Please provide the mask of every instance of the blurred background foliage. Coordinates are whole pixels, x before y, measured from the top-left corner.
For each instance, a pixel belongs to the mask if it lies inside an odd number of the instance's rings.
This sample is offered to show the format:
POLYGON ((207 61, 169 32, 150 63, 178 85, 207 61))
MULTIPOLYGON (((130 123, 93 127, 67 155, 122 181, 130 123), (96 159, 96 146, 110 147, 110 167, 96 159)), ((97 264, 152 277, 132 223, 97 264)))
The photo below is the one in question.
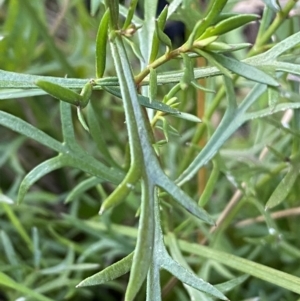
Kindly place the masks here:
MULTIPOLYGON (((30 300, 122 300, 128 279, 127 275, 104 285, 85 288, 74 288, 80 281, 128 254, 134 249, 138 219, 135 215, 139 207, 140 198, 139 191, 132 192, 122 204, 100 217, 98 213, 101 203, 115 188, 111 183, 91 183, 90 189, 74 192, 74 187, 88 178, 84 172, 70 168, 63 168, 50 173, 34 184, 21 204, 15 205, 20 183, 26 174, 37 165, 53 156, 53 151, 0 126, 0 270, 25 287, 19 290, 0 285, 0 300, 23 300, 27 288, 32 288, 46 299, 31 295, 30 300)), ((178 238, 201 244, 246 258, 288 273, 300 277, 299 194, 299 160, 290 157, 299 151, 299 110, 282 112, 246 123, 226 142, 218 154, 190 181, 184 185, 184 190, 195 199, 199 199, 209 179, 213 180, 214 184, 208 200, 203 200, 206 210, 216 218, 226 211, 226 216, 214 233, 209 234, 210 228, 180 210, 171 199, 164 203, 163 227, 167 231, 173 231, 178 238), (278 207, 266 212, 264 206, 291 166, 291 159, 297 170, 284 200, 278 207)), ((94 54, 97 29, 104 12, 103 7, 95 1, 69 0, 1 0, 0 5, 0 69, 28 74, 93 78, 95 73, 94 54)), ((169 116, 169 141, 158 146, 158 151, 166 173, 174 180, 183 171, 203 146, 219 124, 227 105, 224 98, 210 116, 206 115, 215 96, 190 87, 180 93, 180 110, 203 117, 204 125, 199 125, 169 116), (194 143, 192 139, 201 126, 203 133, 202 138, 194 143)), ((101 129, 102 136, 116 165, 125 167, 128 160, 127 135, 121 101, 102 91, 94 91, 92 101, 101 129)), ((23 119, 58 140, 62 140, 58 101, 48 95, 0 100, 0 109, 23 119)), ((249 278, 226 295, 232 300, 294 301, 298 298, 296 294, 253 277, 249 278)), ((176 46, 186 40, 196 21, 202 17, 209 1, 188 0, 168 22, 165 30, 176 46)), ((216 284, 241 275, 217 262, 193 256, 186 256, 186 260, 197 274, 211 283, 216 284)), ((161 280, 163 300, 190 300, 181 283, 177 282, 166 272, 162 272, 161 280)), ((289 16, 274 33, 266 48, 299 31, 299 8, 295 7, 289 16)), ((255 43, 259 20, 222 36, 225 43, 255 43)), ((278 77, 281 87, 279 101, 299 101, 299 77, 284 74, 278 77)), ((265 4, 261 1, 228 1, 225 11, 229 12, 262 14, 265 4)), ((74 117, 76 137, 83 148, 102 162, 109 164, 99 153, 96 145, 74 117)), ((250 80, 239 78, 235 85, 238 104, 254 85, 250 80)), ((221 77, 212 77, 200 82, 208 88, 218 92, 223 84, 221 77)), ((182 69, 180 60, 173 60, 159 68, 159 72, 182 69)), ((115 76, 113 63, 108 51, 106 76, 115 76)), ((128 45, 133 71, 138 73, 139 62, 128 45)), ((264 95, 255 105, 255 109, 264 108, 271 98, 264 95)), ((249 52, 247 48, 230 54, 239 59, 246 58, 249 52)), ((171 85, 159 86, 158 94, 160 99, 170 91, 171 85)), ((165 139, 159 122, 154 134, 158 142, 165 139)), ((143 17, 143 1, 139 2, 138 17, 143 17)), ((205 60, 198 60, 195 65, 206 66, 205 60)), ((136 300, 144 300, 143 290, 136 300)), ((158 11, 164 7, 164 1, 160 1, 158 11)), ((270 23, 275 15, 275 11, 270 14, 270 23)), ((128 0, 122 3, 128 7, 128 0)), ((298 62, 294 55, 291 60, 298 62)), ((294 53, 299 53, 299 46, 294 53)))

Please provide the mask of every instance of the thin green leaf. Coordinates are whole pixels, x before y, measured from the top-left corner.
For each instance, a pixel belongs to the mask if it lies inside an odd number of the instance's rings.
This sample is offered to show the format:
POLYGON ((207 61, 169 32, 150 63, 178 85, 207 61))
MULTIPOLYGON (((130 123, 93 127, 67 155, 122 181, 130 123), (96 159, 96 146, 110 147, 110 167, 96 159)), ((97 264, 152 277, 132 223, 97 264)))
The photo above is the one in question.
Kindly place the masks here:
POLYGON ((3 247, 6 258, 11 266, 13 267, 13 271, 12 272, 16 279, 20 282, 23 277, 22 269, 18 268, 20 265, 20 261, 15 250, 11 241, 9 237, 6 233, 5 231, 1 231, 0 234, 3 247))
POLYGON ((253 44, 248 43, 230 44, 225 43, 221 42, 213 42, 204 47, 204 49, 208 51, 219 52, 230 52, 237 51, 243 49, 248 48, 253 44))
POLYGON ((2 209, 3 208, 10 221, 14 227, 17 231, 20 236, 23 240, 28 249, 32 250, 32 246, 33 246, 32 242, 28 234, 27 233, 23 223, 20 220, 13 210, 12 206, 9 205, 5 203, 3 204, 2 205, 2 209))
POLYGON ((146 301, 161 301, 161 296, 160 277, 160 269, 158 265, 157 264, 154 264, 150 265, 148 274, 147 279, 147 284, 146 301))
POLYGON ((182 90, 186 89, 191 83, 193 80, 194 82, 194 76, 192 60, 187 54, 182 54, 184 68, 183 69, 184 74, 180 82, 180 86, 182 90))
POLYGON ((160 260, 162 268, 163 268, 169 272, 182 282, 200 291, 201 291, 218 298, 222 300, 229 300, 226 296, 213 286, 207 282, 206 282, 174 261, 171 257, 167 258, 166 259, 166 255, 162 256, 161 260, 160 260))
POLYGON ((34 290, 29 288, 21 283, 15 282, 13 279, 1 272, 0 273, 0 284, 5 287, 7 287, 15 291, 17 291, 21 293, 38 301, 55 301, 38 293, 34 290))
POLYGON ((95 56, 96 62, 96 77, 100 79, 103 75, 105 70, 106 62, 106 52, 108 32, 109 16, 109 10, 107 9, 104 14, 100 22, 97 34, 96 41, 96 52, 95 56))
POLYGON ((103 180, 96 177, 91 177, 81 182, 76 186, 72 189, 65 200, 65 203, 67 203, 77 198, 86 191, 94 187, 100 183, 104 181, 103 180))
POLYGON ((124 23, 122 29, 125 30, 129 27, 132 21, 134 14, 136 10, 136 5, 137 7, 138 0, 131 0, 127 15, 124 23))
POLYGON ((84 129, 88 132, 89 132, 89 128, 86 122, 83 113, 82 115, 82 111, 80 107, 77 107, 77 116, 80 123, 84 129))
POLYGON ((180 250, 206 258, 212 259, 241 272, 269 282, 279 286, 296 293, 300 295, 300 278, 286 273, 263 265, 231 254, 213 249, 212 248, 190 243, 180 240, 179 243, 180 250))
POLYGON ((26 122, 21 119, 10 114, 2 111, 0 111, 0 124, 14 131, 34 140, 58 152, 63 152, 64 148, 62 144, 58 141, 51 137, 45 133, 26 122))
POLYGON ((247 275, 243 275, 238 277, 237 277, 226 282, 215 285, 216 288, 220 290, 220 291, 224 293, 230 291, 238 286, 247 280, 250 277, 247 275))
MULTIPOLYGON (((103 132, 100 127, 99 122, 100 118, 99 113, 96 117, 96 113, 91 103, 90 103, 87 108, 87 119, 91 135, 95 144, 96 144, 98 151, 103 155, 105 159, 110 165, 119 169, 120 169, 119 165, 113 159, 103 138, 103 132)), ((106 127, 105 131, 108 131, 106 127)))
POLYGON ((268 90, 268 103, 270 108, 274 109, 279 100, 280 94, 278 90, 279 89, 277 89, 273 87, 269 87, 268 90))
POLYGON ((39 270, 41 261, 42 253, 40 247, 40 239, 38 229, 35 227, 32 228, 32 232, 33 250, 33 257, 34 267, 39 270))
POLYGON ((198 201, 199 206, 204 207, 208 202, 212 195, 214 190, 217 186, 217 182, 220 172, 217 162, 217 160, 213 160, 213 168, 205 187, 204 191, 202 193, 200 198, 199 199, 199 203, 198 201))
POLYGON ((270 76, 262 71, 254 67, 240 61, 221 55, 222 54, 211 53, 211 56, 220 64, 226 68, 237 74, 253 81, 265 84, 276 87, 279 86, 278 82, 270 76))
POLYGON ((203 149, 202 150, 193 161, 176 181, 177 185, 181 185, 192 178, 202 166, 203 166, 212 158, 227 139, 246 121, 243 115, 246 110, 254 103, 265 90, 267 86, 261 85, 256 85, 243 101, 239 107, 237 112, 235 108, 236 104, 235 99, 232 95, 233 87, 230 88, 230 81, 227 81, 226 85, 227 91, 227 97, 229 105, 225 114, 219 126, 203 149))
POLYGON ((132 262, 134 253, 130 253, 130 254, 121 260, 109 266, 100 272, 95 274, 94 275, 87 278, 80 282, 76 287, 80 287, 97 285, 102 284, 115 279, 127 273, 130 269, 132 265, 132 262))
POLYGON ((157 95, 157 74, 156 69, 152 69, 151 67, 150 71, 150 75, 149 92, 149 96, 150 102, 151 102, 156 99, 157 95))
MULTIPOLYGON (((178 110, 171 107, 167 105, 162 102, 156 101, 155 100, 151 101, 150 100, 149 98, 139 94, 137 95, 138 99, 138 102, 142 105, 148 108, 149 108, 167 113, 174 114, 180 114, 180 112, 178 110)), ((105 87, 104 89, 115 96, 121 98, 121 94, 119 89, 114 88, 110 87, 105 87)))
POLYGON ((117 0, 105 0, 105 3, 108 8, 109 8, 110 12, 110 28, 111 28, 115 30, 119 29, 118 28, 119 20, 119 1, 117 0))
POLYGON ((206 222, 209 224, 214 225, 214 221, 210 215, 202 208, 198 206, 196 202, 186 194, 165 175, 163 173, 160 175, 154 175, 153 177, 160 180, 156 183, 156 184, 167 192, 184 208, 193 215, 206 222))
POLYGON ((221 72, 223 74, 230 78, 231 78, 231 72, 224 66, 225 65, 219 62, 219 61, 215 59, 215 56, 211 55, 213 54, 199 49, 194 49, 195 52, 202 56, 211 64, 217 67, 221 72))
POLYGON ((258 15, 250 14, 242 14, 240 15, 236 15, 224 20, 213 26, 206 29, 206 30, 203 34, 199 39, 204 39, 211 36, 218 36, 240 27, 250 22, 257 20, 259 17, 258 15))
POLYGON ((173 116, 177 118, 184 119, 192 122, 196 122, 199 123, 203 121, 198 117, 192 114, 183 112, 180 112, 180 114, 172 115, 173 116))
POLYGON ((135 248, 131 271, 128 285, 126 291, 125 297, 125 301, 131 301, 135 298, 143 283, 146 278, 152 258, 153 251, 154 237, 154 185, 146 179, 142 183, 142 197, 141 210, 138 233, 136 246, 135 248))
POLYGON ((50 82, 43 80, 39 80, 34 83, 38 86, 38 87, 45 91, 49 94, 55 98, 65 102, 67 102, 73 105, 79 106, 82 100, 82 96, 75 92, 69 89, 51 82, 50 82))
MULTIPOLYGON (((210 6, 207 9, 208 12, 204 19, 203 19, 195 26, 195 30, 196 31, 192 32, 191 37, 193 34, 192 42, 200 37, 204 32, 207 28, 207 27, 211 25, 220 14, 225 6, 228 0, 216 0, 212 1, 210 6)), ((190 36, 189 39, 190 41, 190 36)))
POLYGON ((101 206, 99 213, 100 214, 107 210, 120 204, 129 194, 135 187, 136 184, 139 180, 141 176, 141 170, 139 165, 137 164, 132 164, 128 172, 123 180, 111 194, 105 200, 101 206))
POLYGON ((37 166, 26 175, 21 184, 19 190, 17 201, 20 204, 24 198, 29 188, 37 181, 44 176, 50 172, 63 167, 67 165, 65 161, 61 155, 58 156, 45 161, 39 165, 37 166))
POLYGON ((288 50, 296 46, 300 43, 300 32, 297 32, 278 43, 269 50, 259 55, 246 59, 245 62, 252 65, 262 65, 266 63, 267 62, 275 61, 279 56, 288 50))
POLYGON ((93 91, 93 87, 95 83, 92 79, 85 84, 80 93, 80 94, 82 97, 80 104, 81 109, 82 108, 85 108, 88 104, 90 100, 93 91))
POLYGON ((286 199, 293 187, 297 179, 299 172, 299 166, 297 165, 295 166, 290 166, 288 171, 274 191, 268 200, 265 206, 265 210, 270 209, 282 203, 286 199))
POLYGON ((167 46, 167 52, 169 52, 172 48, 172 42, 170 38, 164 33, 162 29, 159 28, 157 20, 155 24, 156 26, 156 33, 158 38, 160 42, 167 46))

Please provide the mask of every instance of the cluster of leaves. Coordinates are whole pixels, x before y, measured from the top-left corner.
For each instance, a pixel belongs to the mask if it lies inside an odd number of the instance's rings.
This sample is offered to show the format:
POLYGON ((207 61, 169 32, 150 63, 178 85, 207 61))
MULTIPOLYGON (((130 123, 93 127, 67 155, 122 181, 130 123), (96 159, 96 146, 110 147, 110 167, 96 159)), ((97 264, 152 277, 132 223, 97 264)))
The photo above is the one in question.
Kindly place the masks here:
POLYGON ((298 96, 300 67, 297 63, 300 40, 299 25, 296 18, 290 18, 297 1, 290 0, 282 7, 276 2, 267 2, 262 15, 232 13, 230 0, 211 0, 204 13, 199 7, 198 1, 173 0, 157 15, 158 1, 143 0, 143 18, 138 17, 138 0, 131 0, 129 8, 115 0, 91 1, 91 17, 81 1, 66 2, 60 7, 52 30, 48 30, 45 3, 11 0, 0 4, 6 11, 6 18, 2 22, 3 37, 0 47, 5 55, 1 57, 0 84, 0 134, 4 139, 0 146, 1 162, 1 249, 0 291, 5 301, 24 297, 36 300, 92 300, 93 296, 115 301, 113 294, 125 295, 125 301, 139 300, 156 300, 199 300, 263 298, 272 290, 267 300, 294 300, 300 286, 299 268, 294 265, 300 255, 296 221, 290 216, 300 211, 292 205, 297 201, 297 180, 299 172, 299 136, 300 120, 298 96), (164 31, 168 20, 182 20, 187 30, 186 38, 177 48, 164 31), (241 28, 260 19, 260 25, 254 45, 245 42, 241 28), (56 33, 60 22, 66 22, 68 33, 56 33), (257 211, 262 216, 235 224, 237 220, 255 216, 257 211), (196 105, 203 107, 204 115, 196 116, 196 105), (269 209, 282 205, 282 210, 271 214, 269 209), (128 281, 117 279, 130 271, 128 281), (200 177, 202 189, 197 187, 195 177, 200 177), (216 125, 212 117, 221 116, 221 121, 216 125), (284 223, 278 222, 275 217, 287 217, 284 223), (177 284, 170 274, 183 283, 184 288, 177 284), (77 107, 77 116, 73 116, 71 106, 77 107), (204 95, 196 104, 194 100, 198 94, 204 95), (201 57, 206 63, 199 67, 201 57), (268 288, 262 280, 272 283, 268 288), (270 249, 277 251, 270 257, 270 249), (206 179, 204 168, 210 175, 206 179), (205 85, 198 80, 206 79, 205 85), (58 123, 58 103, 60 99, 58 123), (199 197, 198 205, 194 198, 199 197))

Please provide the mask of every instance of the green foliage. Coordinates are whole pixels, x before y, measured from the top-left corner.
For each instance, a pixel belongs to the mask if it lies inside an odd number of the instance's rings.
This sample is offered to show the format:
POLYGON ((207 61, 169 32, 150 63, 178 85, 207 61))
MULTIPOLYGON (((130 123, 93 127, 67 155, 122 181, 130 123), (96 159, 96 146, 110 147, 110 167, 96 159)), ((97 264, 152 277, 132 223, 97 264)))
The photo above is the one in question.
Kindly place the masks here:
POLYGON ((206 1, 201 8, 197 0, 174 0, 157 13, 158 0, 130 1, 128 7, 116 0, 105 1, 93 0, 89 12, 83 1, 8 1, 0 1, 1 38, 0 43, 0 138, 0 300, 145 300, 149 301, 172 300, 295 300, 300 293, 299 246, 297 215, 300 138, 299 65, 300 26, 294 10, 297 1, 289 0, 281 7, 277 1, 265 1, 266 6, 261 17, 251 12, 244 14, 234 13, 233 1, 222 0, 206 1), (186 28, 184 41, 175 41, 166 34, 165 29, 174 20, 181 20, 186 28), (241 30, 254 22, 260 26, 254 44, 250 44, 241 30), (54 10, 55 20, 49 22, 50 9, 54 10))

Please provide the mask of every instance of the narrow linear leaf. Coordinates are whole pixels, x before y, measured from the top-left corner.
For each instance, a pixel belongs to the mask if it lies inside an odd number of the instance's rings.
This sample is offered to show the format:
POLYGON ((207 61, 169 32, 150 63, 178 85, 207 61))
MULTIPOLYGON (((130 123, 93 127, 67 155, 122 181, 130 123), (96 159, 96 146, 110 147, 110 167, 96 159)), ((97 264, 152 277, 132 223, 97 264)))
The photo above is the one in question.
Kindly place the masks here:
MULTIPOLYGON (((159 48, 159 42, 160 38, 158 32, 158 30, 160 30, 160 34, 162 38, 162 40, 166 39, 167 43, 162 42, 167 45, 168 43, 172 43, 171 42, 168 38, 169 37, 165 37, 163 31, 165 26, 168 10, 168 6, 165 6, 155 22, 155 27, 154 29, 152 41, 150 54, 149 61, 150 63, 154 61, 156 58, 158 54, 159 48)), ((155 5, 155 3, 152 4, 155 5)), ((156 6, 155 9, 156 11, 156 6)))
POLYGON ((106 62, 106 52, 108 32, 109 16, 109 9, 107 9, 104 14, 100 22, 96 38, 96 56, 95 54, 96 62, 96 77, 100 79, 103 75, 105 70, 106 62))
POLYGON ((247 275, 244 275, 237 277, 228 281, 215 285, 215 287, 219 290, 224 293, 230 291, 238 286, 247 280, 250 277, 247 275))
POLYGON ((105 0, 105 3, 108 8, 109 8, 110 12, 110 27, 113 29, 118 29, 119 19, 119 1, 115 0, 105 0))
MULTIPOLYGON (((31 88, 36 89, 37 87, 35 83, 40 80, 50 82, 71 89, 82 89, 89 79, 67 78, 44 76, 32 75, 1 70, 0 68, 0 87, 2 88, 23 89, 27 89, 31 88)), ((104 85, 113 86, 118 86, 118 81, 116 77, 106 77, 104 78, 96 79, 95 83, 100 86, 104 85)))
MULTIPOLYGON (((170 253, 173 259, 179 263, 184 268, 191 272, 193 272, 192 270, 186 261, 180 250, 178 246, 176 237, 175 237, 174 233, 170 232, 169 232, 167 236, 168 236, 170 243, 169 247, 170 253)), ((188 293, 192 301, 193 300, 201 300, 201 292, 185 284, 184 286, 188 293)), ((212 301, 210 300, 205 300, 208 301, 212 301)))
POLYGON ((1 230, 0 233, 0 235, 4 251, 6 258, 9 263, 13 268, 13 270, 12 272, 14 276, 18 281, 22 281, 23 275, 22 270, 18 268, 20 265, 20 261, 11 241, 9 237, 6 233, 5 231, 1 230))
POLYGON ((17 203, 21 203, 25 196, 28 190, 34 183, 47 174, 55 170, 63 167, 66 166, 66 162, 63 159, 61 155, 58 156, 45 161, 37 166, 27 174, 21 183, 18 194, 17 203))
POLYGON ((156 264, 152 264, 154 265, 150 265, 148 274, 147 279, 147 286, 146 301, 161 301, 161 296, 160 277, 160 269, 158 265, 156 264))
POLYGON ((179 7, 183 0, 173 0, 170 4, 168 8, 168 12, 167 19, 169 19, 176 10, 179 7))
POLYGON ((220 64, 229 70, 239 75, 256 82, 265 84, 276 87, 279 86, 278 82, 270 76, 262 71, 254 67, 240 61, 227 57, 223 56, 222 54, 210 53, 213 58, 220 64))
POLYGON ((257 111, 256 112, 246 113, 243 117, 244 122, 246 121, 264 117, 275 114, 276 113, 285 111, 289 109, 299 109, 300 107, 300 103, 280 103, 276 105, 275 108, 269 107, 268 108, 257 111))
POLYGON ((228 0, 215 0, 210 2, 211 4, 207 9, 207 14, 203 20, 203 22, 201 22, 197 28, 195 33, 194 36, 196 39, 200 37, 206 29, 209 26, 214 22, 216 18, 220 15, 228 0))
POLYGON ((283 178, 270 197, 265 206, 265 209, 270 209, 282 203, 286 198, 290 192, 294 185, 297 179, 299 172, 299 166, 297 165, 295 166, 290 166, 289 170, 285 176, 283 178))
POLYGON ((82 98, 80 103, 80 107, 83 108, 85 108, 88 104, 90 100, 93 91, 93 87, 95 83, 94 80, 90 80, 85 84, 80 93, 80 94, 82 98))
POLYGON ((167 49, 168 53, 172 48, 172 43, 170 38, 164 33, 162 29, 159 28, 157 20, 155 24, 156 26, 156 33, 158 38, 160 42, 167 46, 168 50, 167 49))
MULTIPOLYGON (((214 133, 208 142, 205 146, 192 162, 180 176, 175 182, 180 186, 184 183, 192 178, 202 166, 204 166, 207 162, 213 158, 216 153, 227 139, 247 120, 243 116, 245 112, 260 96, 266 89, 266 85, 255 85, 251 91, 243 101, 238 108, 235 108, 236 104, 235 97, 232 97, 232 89, 229 84, 230 82, 229 80, 226 85, 227 91, 228 106, 224 116, 216 131, 214 133)), ((248 112, 247 116, 251 114, 248 112)))
POLYGON ((130 5, 128 11, 126 15, 126 18, 123 26, 122 29, 125 30, 130 26, 135 12, 138 1, 139 0, 131 0, 130 5))
POLYGON ((278 91, 279 90, 273 87, 269 87, 268 90, 268 103, 270 108, 274 109, 279 100, 280 96, 280 92, 278 91))
POLYGON ((184 208, 193 215, 206 222, 209 224, 214 225, 214 221, 210 215, 202 208, 198 206, 196 202, 186 194, 173 182, 164 174, 162 173, 158 176, 159 175, 154 175, 155 180, 159 179, 159 182, 156 182, 156 184, 167 192, 184 208))
MULTIPOLYGON (((155 100, 151 101, 150 100, 149 98, 139 94, 137 95, 138 99, 138 102, 142 105, 148 108, 149 108, 167 113, 174 114, 180 114, 180 112, 178 110, 171 107, 162 102, 156 101, 155 100)), ((105 87, 104 89, 115 96, 119 98, 121 98, 121 94, 119 89, 114 88, 110 87, 105 87)))
POLYGON ((269 50, 264 53, 258 55, 247 59, 244 61, 252 65, 253 64, 254 65, 259 64, 259 65, 263 64, 267 62, 273 61, 286 51, 296 46, 300 43, 300 32, 297 32, 278 43, 269 50))
POLYGON ((182 54, 183 62, 184 67, 183 70, 184 73, 182 78, 180 81, 180 85, 182 90, 186 89, 191 83, 193 80, 194 82, 194 76, 192 60, 187 54, 182 54))
POLYGON ((218 68, 221 72, 223 74, 230 78, 232 76, 230 71, 221 63, 217 60, 215 58, 211 53, 204 51, 203 51, 199 49, 194 49, 195 52, 199 54, 199 55, 203 57, 211 64, 218 68))
POLYGON ((257 20, 259 17, 258 15, 250 14, 243 14, 239 15, 236 15, 224 20, 213 26, 206 29, 206 30, 203 34, 199 39, 203 39, 208 37, 217 35, 218 36, 240 27, 250 22, 257 20))
POLYGON ((80 123, 84 129, 85 130, 88 132, 90 131, 88 126, 85 120, 84 116, 80 107, 77 107, 77 116, 80 123))
POLYGON ((173 116, 177 118, 183 119, 193 122, 200 123, 203 121, 200 118, 192 114, 188 113, 180 112, 180 114, 172 115, 173 116))
POLYGON ((127 273, 130 269, 132 265, 132 262, 134 253, 133 252, 121 260, 109 266, 103 270, 85 279, 79 283, 76 287, 80 287, 98 285, 102 284, 115 279, 127 273))
POLYGON ((99 178, 95 177, 91 177, 81 182, 71 190, 67 197, 65 201, 65 203, 67 203, 73 200, 78 197, 83 193, 88 190, 94 187, 98 184, 102 182, 103 182, 103 180, 99 178))
POLYGON ((269 267, 234 255, 224 252, 218 251, 209 247, 202 246, 198 244, 194 244, 179 240, 178 242, 181 250, 193 254, 195 254, 202 257, 212 259, 217 261, 225 265, 241 272, 269 282, 279 286, 296 293, 300 295, 300 278, 278 270, 269 267))
POLYGON ((140 179, 141 175, 141 170, 139 165, 135 164, 131 165, 130 169, 123 180, 117 187, 102 204, 99 213, 100 214, 109 209, 116 206, 125 200, 125 199, 134 188, 138 180, 140 179))
POLYGON ((66 102, 61 101, 60 104, 60 112, 61 124, 62 128, 63 140, 67 147, 73 149, 78 149, 78 144, 76 140, 74 126, 72 119, 71 105, 66 102))
POLYGON ((1 125, 36 141, 58 152, 62 152, 64 151, 64 147, 61 143, 40 130, 28 123, 19 118, 12 115, 8 113, 1 111, 0 112, 0 123, 1 125))
POLYGON ((160 260, 162 268, 163 268, 169 272, 182 282, 200 291, 201 291, 218 298, 222 300, 228 300, 228 298, 216 288, 207 282, 206 282, 191 272, 180 265, 175 261, 168 255, 164 254, 160 260), (165 257, 167 256, 168 258, 165 257))
POLYGON ((154 184, 147 180, 149 179, 145 179, 142 183, 142 195, 141 212, 138 231, 136 247, 135 248, 131 271, 128 285, 126 291, 125 297, 125 301, 131 301, 135 298, 143 283, 146 278, 152 258, 154 246, 153 247, 154 241, 154 184))
MULTIPOLYGON (((92 104, 90 103, 87 108, 87 119, 90 131, 90 133, 97 147, 99 152, 103 155, 106 161, 112 166, 117 167, 115 168, 120 168, 116 162, 114 160, 111 155, 105 142, 103 137, 103 133, 100 127, 99 123, 100 115, 96 116, 96 113, 92 104)), ((104 130, 107 131, 107 128, 104 130)))
POLYGON ((28 249, 32 250, 32 246, 33 246, 32 242, 28 234, 27 233, 24 225, 20 220, 14 211, 12 207, 12 206, 9 205, 4 203, 3 205, 2 203, 2 208, 3 208, 11 223, 15 228, 20 236, 23 240, 28 249))
POLYGON ((230 52, 237 51, 243 49, 248 48, 253 44, 247 43, 233 44, 229 44, 221 42, 213 42, 204 47, 204 49, 208 51, 221 52, 230 52))
POLYGON ((1 272, 0 273, 0 284, 13 290, 21 293, 38 301, 54 301, 54 300, 44 296, 22 284, 23 283, 18 283, 16 282, 11 278, 5 274, 1 272))
POLYGON ((72 90, 69 89, 57 84, 43 80, 39 80, 34 83, 38 86, 38 87, 45 91, 49 94, 55 98, 65 102, 67 102, 74 105, 79 106, 82 100, 82 96, 72 90))
POLYGON ((150 75, 149 92, 149 96, 150 102, 151 102, 156 99, 157 95, 157 74, 156 69, 151 68, 150 71, 150 75))

